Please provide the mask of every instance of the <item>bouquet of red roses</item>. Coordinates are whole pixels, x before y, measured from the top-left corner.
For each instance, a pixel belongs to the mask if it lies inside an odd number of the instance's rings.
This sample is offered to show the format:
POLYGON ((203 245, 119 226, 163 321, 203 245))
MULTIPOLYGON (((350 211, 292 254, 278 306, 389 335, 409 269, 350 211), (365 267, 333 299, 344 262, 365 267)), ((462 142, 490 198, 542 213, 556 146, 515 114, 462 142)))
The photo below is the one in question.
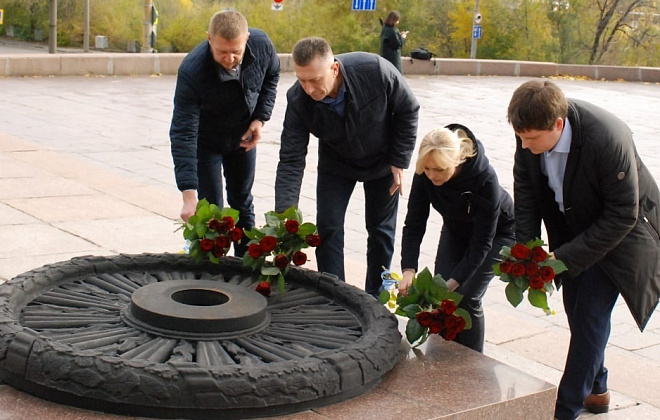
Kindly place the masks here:
MULTIPOLYGON (((460 293, 449 291, 445 280, 439 274, 434 277, 426 267, 413 280, 412 284, 408 289, 408 296, 396 295, 395 315, 407 317, 408 321, 406 327, 406 337, 409 343, 416 347, 424 343, 428 338, 430 334, 437 334, 450 341, 455 339, 458 333, 466 329, 470 329, 472 325, 469 313, 463 309, 457 307, 463 297, 460 293)), ((379 297, 380 302, 391 306, 391 301, 394 297, 396 288, 382 291, 379 297)), ((386 271, 390 278, 396 279, 401 277, 386 271)))
POLYGON ((507 299, 514 307, 518 306, 523 299, 524 292, 528 291, 528 300, 533 306, 543 309, 547 315, 554 314, 548 305, 547 297, 553 293, 554 289, 553 280, 556 275, 568 269, 562 261, 552 258, 543 248, 544 244, 542 240, 538 238, 525 244, 517 243, 512 247, 504 246, 500 252, 504 259, 493 266, 494 272, 503 281, 508 283, 505 289, 507 299))
POLYGON ((195 214, 190 217, 187 222, 183 222, 181 226, 184 238, 189 242, 189 249, 188 253, 195 258, 198 263, 203 258, 207 258, 212 262, 216 264, 219 262, 219 258, 225 255, 228 251, 232 242, 237 242, 242 238, 243 234, 242 230, 234 225, 238 219, 239 211, 229 208, 224 208, 220 209, 217 205, 209 203, 206 199, 202 199, 197 204, 195 214))
POLYGON ((271 284, 273 279, 277 279, 280 292, 284 292, 285 282, 284 276, 289 269, 291 263, 297 266, 305 264, 308 260, 307 255, 301 250, 309 246, 316 247, 322 242, 313 223, 303 223, 302 213, 294 206, 281 213, 272 211, 265 213, 266 225, 260 228, 255 227, 244 232, 250 240, 247 251, 243 258, 243 264, 260 273, 260 281, 256 288, 257 291, 265 296, 269 296, 271 292, 271 284))

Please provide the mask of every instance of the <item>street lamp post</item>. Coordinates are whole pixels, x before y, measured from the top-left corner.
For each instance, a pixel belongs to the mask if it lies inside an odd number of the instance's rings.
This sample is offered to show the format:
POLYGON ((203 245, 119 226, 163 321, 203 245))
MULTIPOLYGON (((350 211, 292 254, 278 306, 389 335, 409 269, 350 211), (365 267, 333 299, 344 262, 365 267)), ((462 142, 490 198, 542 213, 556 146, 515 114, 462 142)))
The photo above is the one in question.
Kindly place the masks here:
POLYGON ((475 25, 481 22, 477 22, 478 17, 480 21, 479 8, 479 0, 475 0, 475 7, 473 16, 472 37, 470 57, 471 59, 475 59, 476 58, 477 48, 477 38, 475 35, 475 25))

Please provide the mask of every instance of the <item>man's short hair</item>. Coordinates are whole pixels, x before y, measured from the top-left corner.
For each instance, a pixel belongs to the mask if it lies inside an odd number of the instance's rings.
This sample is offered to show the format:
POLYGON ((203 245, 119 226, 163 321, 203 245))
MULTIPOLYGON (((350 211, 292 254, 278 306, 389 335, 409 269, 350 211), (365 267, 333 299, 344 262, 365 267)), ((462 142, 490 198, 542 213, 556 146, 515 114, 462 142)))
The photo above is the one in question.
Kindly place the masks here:
POLYGON ((320 37, 310 37, 299 40, 294 46, 292 52, 292 57, 295 64, 302 67, 307 65, 317 57, 326 58, 333 60, 334 58, 330 44, 324 39, 320 37))
POLYGON ((555 83, 545 80, 531 80, 524 83, 516 89, 509 103, 507 115, 508 121, 512 126, 515 132, 524 132, 530 130, 538 130, 543 131, 552 129, 558 117, 559 118, 565 119, 568 112, 568 103, 562 91, 555 83))
POLYGON ((214 14, 210 21, 208 33, 211 37, 218 36, 227 40, 233 40, 248 33, 248 26, 246 18, 243 15, 236 11, 230 10, 224 10, 214 14))

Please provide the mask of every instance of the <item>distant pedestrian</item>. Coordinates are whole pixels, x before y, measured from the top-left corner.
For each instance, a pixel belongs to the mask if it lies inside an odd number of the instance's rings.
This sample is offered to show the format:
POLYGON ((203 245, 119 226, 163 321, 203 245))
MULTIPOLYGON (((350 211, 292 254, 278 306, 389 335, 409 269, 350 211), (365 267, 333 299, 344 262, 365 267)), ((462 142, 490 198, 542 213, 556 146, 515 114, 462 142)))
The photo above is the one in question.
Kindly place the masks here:
POLYGON ((486 155, 482 144, 467 127, 459 124, 451 124, 444 128, 432 130, 422 139, 408 203, 408 208, 402 235, 401 264, 403 278, 399 284, 399 292, 405 296, 418 267, 420 248, 426 230, 431 207, 442 215, 443 223, 435 260, 434 274, 442 274, 450 290, 463 294, 459 307, 464 308, 471 316, 473 327, 458 334, 456 341, 476 351, 483 352, 485 333, 485 323, 482 300, 494 275, 493 265, 500 257, 499 252, 503 246, 511 246, 514 242, 514 205, 510 195, 499 185, 498 178, 486 155))
MULTIPOLYGON (((186 222, 195 212, 198 199, 206 198, 210 203, 223 207, 223 171, 226 184, 228 206, 240 211, 237 226, 248 229, 254 226, 254 211, 252 189, 255 173, 256 147, 261 137, 262 126, 270 118, 275 100, 280 71, 280 63, 272 42, 263 31, 248 27, 246 19, 237 11, 223 11, 215 14, 210 22, 207 38, 186 56, 179 67, 174 100, 174 108, 170 131, 171 147, 177 185, 182 194, 183 204, 180 216, 186 222)), ((241 256, 246 250, 242 243, 235 248, 236 255, 241 256)))
POLYGON ((545 225, 550 248, 555 257, 566 264, 568 271, 558 276, 558 287, 563 287, 563 300, 571 336, 564 372, 558 388, 555 417, 561 420, 575 420, 583 408, 594 413, 607 412, 609 408, 608 371, 604 363, 606 346, 610 335, 612 309, 621 293, 640 329, 644 329, 658 303, 660 292, 660 245, 658 233, 660 226, 660 193, 653 177, 638 155, 630 128, 616 116, 590 103, 575 99, 566 99, 561 89, 551 81, 531 80, 517 88, 509 102, 508 117, 516 136, 516 146, 514 169, 514 190, 517 242, 524 242, 541 236, 541 221, 545 225))
POLYGON ((382 26, 380 38, 381 43, 380 50, 380 55, 384 58, 389 61, 402 73, 401 51, 409 31, 399 31, 398 27, 401 17, 399 11, 391 11, 388 15, 382 26))
POLYGON ((368 236, 366 249, 367 265, 366 292, 377 296, 382 282, 381 276, 382 268, 390 266, 394 248, 398 196, 402 191, 403 169, 408 167, 415 146, 418 120, 419 105, 404 77, 392 66, 378 55, 362 52, 354 52, 334 56, 329 44, 323 38, 313 37, 299 40, 292 49, 293 67, 297 80, 287 93, 287 105, 281 138, 280 159, 277 170, 275 190, 275 207, 278 212, 298 204, 305 167, 310 134, 318 138, 318 168, 316 192, 317 214, 317 228, 322 241, 316 252, 319 271, 327 272, 345 280, 344 259, 344 222, 357 223, 353 218, 346 219, 347 205, 358 181, 364 186, 366 228, 368 236))

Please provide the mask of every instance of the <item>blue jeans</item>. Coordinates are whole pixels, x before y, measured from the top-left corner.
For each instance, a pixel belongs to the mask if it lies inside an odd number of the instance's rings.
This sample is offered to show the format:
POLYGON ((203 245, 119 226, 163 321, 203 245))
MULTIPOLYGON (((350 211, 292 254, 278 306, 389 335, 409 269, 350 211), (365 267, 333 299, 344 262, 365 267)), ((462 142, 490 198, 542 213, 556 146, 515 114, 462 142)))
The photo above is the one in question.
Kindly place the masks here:
MULTIPOLYGON (((381 275, 382 267, 389 268, 393 256, 398 204, 398 192, 391 196, 388 191, 393 182, 393 176, 389 174, 383 178, 363 183, 365 195, 365 220, 368 236, 366 253, 367 257, 367 271, 365 289, 367 293, 377 296, 382 282, 381 275)), ((319 271, 336 275, 340 280, 345 280, 344 257, 344 226, 347 207, 357 181, 340 177, 336 175, 319 172, 317 182, 317 228, 322 242, 316 251, 319 271)))
POLYGON ((600 394, 607 391, 607 370, 604 365, 604 355, 611 328, 611 314, 619 294, 618 289, 598 266, 592 266, 575 278, 562 281, 563 300, 571 335, 565 369, 559 385, 555 411, 555 417, 562 420, 572 420, 577 418, 583 407, 584 399, 591 393, 600 394))
MULTIPOLYGON (((498 234, 493 240, 492 247, 481 265, 471 277, 462 282, 456 291, 464 296, 458 307, 465 309, 470 314, 472 321, 472 328, 458 334, 455 341, 476 351, 483 353, 485 334, 485 320, 483 311, 482 300, 494 275, 493 266, 497 260, 501 259, 499 252, 504 245, 512 246, 515 241, 513 230, 507 234, 498 234)), ((435 269, 434 273, 442 275, 445 280, 449 279, 452 272, 464 257, 468 250, 469 238, 459 232, 454 232, 443 227, 441 233, 435 261, 435 269)))
MULTIPOLYGON (((222 154, 204 149, 198 149, 198 199, 205 198, 211 203, 224 207, 222 173, 226 182, 227 200, 228 206, 239 211, 238 227, 249 229, 253 227, 255 223, 252 189, 255 175, 256 159, 256 148, 248 152, 241 148, 234 151, 222 154)), ((235 256, 242 257, 246 250, 247 239, 244 237, 242 241, 234 246, 235 256)))

